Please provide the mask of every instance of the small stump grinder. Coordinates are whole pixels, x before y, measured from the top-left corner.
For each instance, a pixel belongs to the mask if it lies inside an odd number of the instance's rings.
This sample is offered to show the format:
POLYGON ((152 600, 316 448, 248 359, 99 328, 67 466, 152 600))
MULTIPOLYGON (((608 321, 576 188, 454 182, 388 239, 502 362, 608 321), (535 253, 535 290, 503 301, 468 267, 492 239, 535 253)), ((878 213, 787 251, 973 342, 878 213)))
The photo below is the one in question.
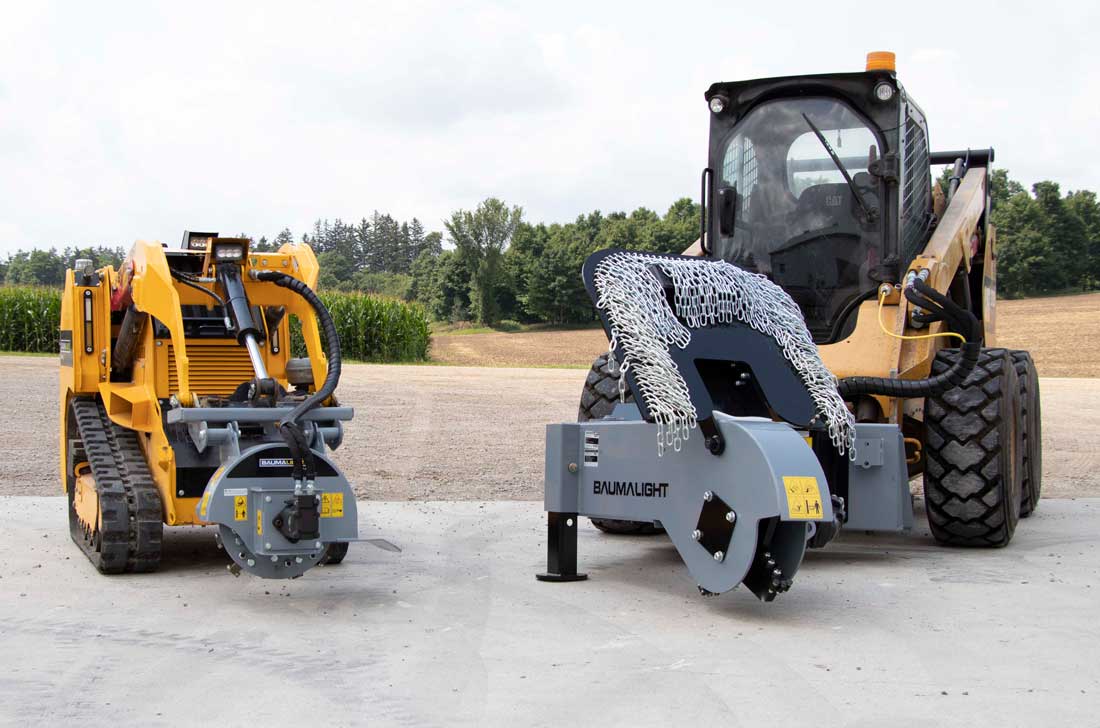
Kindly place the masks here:
POLYGON ((1028 353, 995 348, 996 235, 989 222, 992 149, 930 153, 926 117, 896 78, 892 53, 871 53, 866 72, 788 77, 715 84, 705 94, 710 116, 709 166, 703 171, 701 239, 681 257, 604 249, 588 258, 581 273, 610 341, 609 353, 595 361, 582 392, 579 422, 549 425, 546 434, 545 505, 548 515, 548 569, 540 580, 577 581, 577 517, 586 514, 602 532, 640 534, 666 532, 704 595, 724 592, 742 584, 766 602, 789 588, 808 548, 825 546, 842 530, 907 532, 915 520, 909 478, 923 474, 925 511, 932 534, 940 544, 1003 547, 1039 502, 1041 470, 1040 401, 1036 370, 1028 353), (953 168, 946 193, 931 181, 932 164, 953 168))
POLYGON ((285 245, 276 253, 250 253, 248 239, 222 238, 215 233, 185 233, 182 249, 169 250, 157 242, 137 242, 119 271, 80 260, 67 274, 61 314, 60 421, 60 464, 73 540, 103 574, 155 571, 160 561, 163 525, 217 525, 217 540, 234 562, 229 568, 268 578, 295 578, 319 563, 339 563, 357 536, 356 500, 347 480, 327 454, 342 442, 342 422, 352 419, 352 408, 338 406, 333 396, 341 370, 340 344, 332 318, 312 289, 318 276, 317 260, 308 245, 285 245), (291 358, 291 317, 298 321, 309 358, 291 358))

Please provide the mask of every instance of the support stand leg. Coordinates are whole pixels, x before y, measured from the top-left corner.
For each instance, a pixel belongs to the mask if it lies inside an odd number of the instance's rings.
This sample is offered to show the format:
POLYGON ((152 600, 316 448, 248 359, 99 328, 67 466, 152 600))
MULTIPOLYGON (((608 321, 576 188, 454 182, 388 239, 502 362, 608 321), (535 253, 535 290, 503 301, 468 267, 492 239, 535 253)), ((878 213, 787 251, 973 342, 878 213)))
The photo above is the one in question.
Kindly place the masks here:
POLYGON ((588 575, 576 572, 577 560, 577 513, 568 513, 548 512, 547 572, 536 574, 536 578, 541 581, 562 582, 586 580, 588 575))

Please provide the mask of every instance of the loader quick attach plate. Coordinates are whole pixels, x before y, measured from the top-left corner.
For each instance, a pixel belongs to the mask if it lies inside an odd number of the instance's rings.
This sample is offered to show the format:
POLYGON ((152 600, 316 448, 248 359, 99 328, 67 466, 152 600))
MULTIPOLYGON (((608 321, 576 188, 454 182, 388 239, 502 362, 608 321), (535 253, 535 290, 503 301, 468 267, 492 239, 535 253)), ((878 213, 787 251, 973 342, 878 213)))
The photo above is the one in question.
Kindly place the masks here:
POLYGON ((300 504, 301 495, 295 493, 288 451, 283 444, 269 443, 251 448, 219 469, 208 485, 197 507, 199 520, 218 524, 221 545, 240 568, 265 578, 295 578, 319 562, 327 544, 357 540, 357 511, 355 497, 346 479, 331 461, 315 451, 317 475, 313 497, 317 518, 307 517, 303 521, 311 531, 316 526, 315 536, 292 539, 287 533, 287 513, 300 504))

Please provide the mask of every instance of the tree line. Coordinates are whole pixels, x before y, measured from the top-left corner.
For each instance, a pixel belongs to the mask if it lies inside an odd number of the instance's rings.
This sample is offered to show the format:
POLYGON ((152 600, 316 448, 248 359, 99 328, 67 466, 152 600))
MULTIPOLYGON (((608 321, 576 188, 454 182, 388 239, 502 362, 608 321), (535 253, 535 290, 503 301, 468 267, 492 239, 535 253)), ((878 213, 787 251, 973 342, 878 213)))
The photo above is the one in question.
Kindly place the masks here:
MULTIPOLYGON (((445 230, 428 232, 417 218, 404 222, 377 211, 355 223, 319 220, 299 238, 314 248, 321 267, 319 286, 323 289, 377 293, 422 303, 435 320, 470 321, 492 325, 507 321, 565 324, 593 321, 593 311, 579 274, 584 259, 595 250, 612 247, 661 253, 679 253, 698 238, 699 205, 686 197, 674 202, 663 215, 641 207, 630 213, 593 211, 565 224, 532 223, 524 219, 523 209, 489 197, 473 210, 458 210, 442 223, 445 230)), ((1038 295, 1071 290, 1100 290, 1100 205, 1094 192, 1082 190, 1063 195, 1057 182, 1039 181, 1028 190, 1002 169, 993 171, 991 220, 998 230, 998 286, 1001 297, 1038 295)), ((9 284, 61 285, 67 268, 77 258, 91 258, 97 265, 118 264, 127 250, 118 246, 72 247, 60 249, 19 251, 0 263, 0 279, 9 284)), ((273 250, 297 238, 286 228, 272 238, 261 237, 252 243, 255 250, 273 250)), ((946 186, 946 173, 937 183, 946 186)))

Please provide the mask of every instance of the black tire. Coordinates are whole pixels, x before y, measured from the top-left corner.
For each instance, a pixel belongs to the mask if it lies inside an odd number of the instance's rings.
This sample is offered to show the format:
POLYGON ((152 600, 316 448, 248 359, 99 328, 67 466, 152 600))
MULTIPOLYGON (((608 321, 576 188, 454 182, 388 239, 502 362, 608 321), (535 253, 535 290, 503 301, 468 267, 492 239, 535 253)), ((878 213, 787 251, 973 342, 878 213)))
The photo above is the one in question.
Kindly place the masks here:
POLYGON ((1042 467, 1042 447, 1040 390, 1038 376, 1034 362, 1027 351, 1010 351, 1019 382, 1023 449, 1023 471, 1020 517, 1029 517, 1038 505, 1041 493, 1042 467))
POLYGON ((338 565, 343 561, 349 550, 349 543, 329 543, 325 551, 318 564, 327 566, 338 565))
MULTIPOLYGON (((582 390, 578 415, 578 421, 601 419, 612 414, 616 404, 620 402, 618 369, 612 372, 607 354, 602 354, 593 363, 582 390)), ((634 402, 632 392, 628 389, 625 394, 624 402, 634 402)))
MULTIPOLYGON (((937 397, 927 397, 925 404, 926 431, 924 487, 927 517, 933 535, 942 545, 1002 547, 1010 542, 1019 519, 1023 470, 1018 378, 1012 359, 1005 349, 983 349, 974 370, 961 385, 937 397)), ((942 350, 935 358, 932 369, 933 375, 946 371, 956 362, 957 350, 942 350)))
MULTIPOLYGON (((603 418, 611 415, 620 398, 618 370, 612 371, 607 354, 603 354, 594 361, 583 387, 577 419, 581 422, 603 418)), ((591 522, 598 529, 606 533, 618 535, 655 535, 664 533, 664 529, 647 522, 613 519, 591 518, 591 522)), ((628 389, 622 401, 633 402, 633 395, 628 389)))

